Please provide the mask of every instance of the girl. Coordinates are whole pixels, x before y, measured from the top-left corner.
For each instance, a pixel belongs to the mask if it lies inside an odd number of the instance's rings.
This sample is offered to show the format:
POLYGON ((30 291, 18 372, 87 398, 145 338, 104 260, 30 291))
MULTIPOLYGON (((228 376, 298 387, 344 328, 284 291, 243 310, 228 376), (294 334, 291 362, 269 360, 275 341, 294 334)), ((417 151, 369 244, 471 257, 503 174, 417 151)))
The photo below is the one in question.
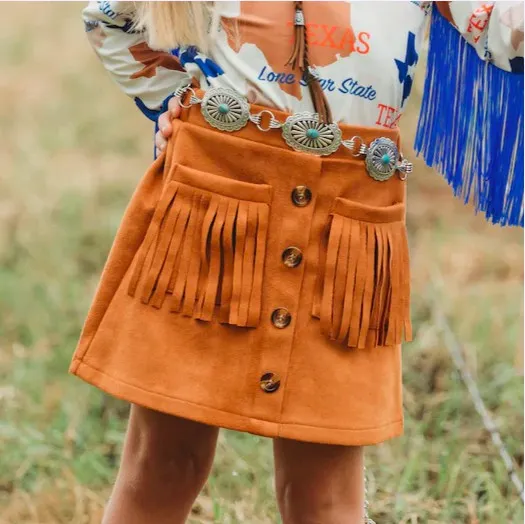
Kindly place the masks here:
MULTIPOLYGON (((402 434, 401 341, 411 339, 408 254, 405 224, 405 192, 412 166, 401 154, 398 122, 408 99, 431 4, 427 2, 194 2, 92 3, 83 11, 89 38, 107 70, 146 115, 162 128, 156 136, 157 156, 133 196, 116 237, 70 368, 72 373, 133 405, 119 474, 104 519, 104 524, 184 523, 211 469, 219 426, 274 438, 277 500, 284 524, 355 524, 364 522, 363 448, 402 434)), ((461 176, 478 157, 457 152, 477 149, 477 134, 466 134, 459 114, 447 121, 455 75, 471 78, 481 74, 518 101, 512 71, 523 67, 523 25, 520 2, 442 4, 433 14, 427 101, 422 109, 426 132, 419 141, 430 162, 444 167, 453 184, 467 192, 477 181, 461 176), (460 45, 457 27, 469 43, 460 45), (493 63, 490 74, 480 57, 493 63)), ((499 159, 509 173, 497 183, 486 183, 476 191, 477 205, 495 222, 520 223, 522 211, 514 167, 519 164, 519 118, 502 102, 496 110, 463 90, 455 112, 470 111, 471 123, 497 112, 490 133, 507 132, 505 145, 482 148, 483 158, 499 159)), ((484 175, 485 164, 478 162, 474 171, 484 175)))

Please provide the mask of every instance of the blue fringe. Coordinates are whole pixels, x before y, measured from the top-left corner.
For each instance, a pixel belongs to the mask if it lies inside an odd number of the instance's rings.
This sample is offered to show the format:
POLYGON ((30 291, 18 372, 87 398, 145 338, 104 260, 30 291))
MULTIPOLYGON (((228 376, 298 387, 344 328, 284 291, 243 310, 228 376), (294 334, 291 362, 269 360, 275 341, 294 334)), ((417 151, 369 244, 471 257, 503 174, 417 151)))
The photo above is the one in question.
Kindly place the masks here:
POLYGON ((422 153, 426 164, 437 169, 446 179, 453 189, 455 195, 462 197, 465 203, 473 201, 476 211, 483 211, 488 220, 495 224, 523 226, 524 163, 524 79, 523 74, 510 73, 480 59, 476 51, 434 7, 431 23, 427 70, 422 104, 415 141, 415 150, 418 155, 422 153))

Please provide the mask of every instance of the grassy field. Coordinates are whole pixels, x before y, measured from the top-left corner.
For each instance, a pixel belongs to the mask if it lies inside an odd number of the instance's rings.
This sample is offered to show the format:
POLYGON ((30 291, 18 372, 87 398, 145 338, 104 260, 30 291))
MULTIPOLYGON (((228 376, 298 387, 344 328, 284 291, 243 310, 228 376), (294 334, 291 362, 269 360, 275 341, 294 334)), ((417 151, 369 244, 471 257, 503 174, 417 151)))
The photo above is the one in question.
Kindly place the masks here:
MULTIPOLYGON (((131 192, 152 159, 151 125, 110 81, 86 42, 80 17, 81 3, 18 3, 2 2, 0 42, 0 199, 0 524, 98 524, 117 468, 128 407, 67 375, 67 367, 113 236, 131 192)), ((503 524, 524 522, 522 505, 453 365, 431 315, 436 303, 443 309, 464 346, 466 358, 519 469, 523 466, 523 377, 518 355, 522 352, 523 254, 522 231, 493 227, 453 198, 446 184, 418 161, 409 185, 409 229, 412 252, 415 341, 404 348, 406 436, 367 450, 371 512, 378 524, 434 524, 438 523, 503 524), (445 286, 438 290, 431 280, 437 267, 443 276, 445 286)), ((279 522, 272 487, 271 441, 265 439, 223 431, 212 476, 194 508, 191 523, 272 524, 279 522)), ((417 92, 404 122, 408 151, 411 144, 418 102, 417 92)))

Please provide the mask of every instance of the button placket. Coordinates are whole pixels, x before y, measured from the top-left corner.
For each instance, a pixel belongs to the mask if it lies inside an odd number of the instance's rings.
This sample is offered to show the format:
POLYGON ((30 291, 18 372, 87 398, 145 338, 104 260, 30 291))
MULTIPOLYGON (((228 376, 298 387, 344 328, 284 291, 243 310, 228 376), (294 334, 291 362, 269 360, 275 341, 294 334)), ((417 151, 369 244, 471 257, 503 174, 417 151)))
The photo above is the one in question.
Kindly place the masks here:
POLYGON ((282 185, 276 184, 274 205, 270 231, 267 270, 281 285, 270 284, 265 308, 266 312, 266 328, 258 333, 266 348, 258 362, 258 375, 252 376, 259 393, 254 399, 254 409, 264 415, 270 410, 280 409, 285 393, 285 386, 288 373, 288 363, 291 352, 296 326, 296 314, 299 308, 299 295, 302 289, 305 266, 305 250, 308 246, 315 202, 314 193, 321 169, 321 163, 317 159, 306 162, 299 159, 297 167, 289 178, 283 170, 283 177, 279 179, 282 185), (262 395, 267 390, 261 383, 261 376, 266 373, 279 374, 280 385, 273 395, 262 395))
MULTIPOLYGON (((312 192, 308 186, 304 185, 299 185, 292 190, 291 197, 292 203, 297 207, 306 207, 312 201, 312 192)), ((301 264, 303 257, 302 251, 297 246, 290 246, 284 249, 281 256, 283 264, 288 268, 295 268, 301 264)), ((292 316, 286 307, 277 307, 272 312, 271 317, 271 321, 274 327, 278 329, 284 329, 288 327, 292 320, 292 316)), ((280 379, 273 373, 269 372, 262 375, 260 382, 260 386, 262 390, 268 393, 276 391, 280 386, 280 379)))

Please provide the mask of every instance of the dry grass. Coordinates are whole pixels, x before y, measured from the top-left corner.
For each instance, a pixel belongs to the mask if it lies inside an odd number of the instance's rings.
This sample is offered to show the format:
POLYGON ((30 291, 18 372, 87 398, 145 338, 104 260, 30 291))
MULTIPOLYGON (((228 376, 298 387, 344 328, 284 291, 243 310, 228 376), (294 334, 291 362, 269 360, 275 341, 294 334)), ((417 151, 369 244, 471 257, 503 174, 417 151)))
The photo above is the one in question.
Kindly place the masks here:
MULTIPOLYGON (((106 76, 86 43, 79 15, 81 3, 5 3, 1 4, 0 63, 0 310, 0 524, 98 523, 117 467, 127 407, 66 375, 67 365, 113 235, 131 191, 151 160, 151 126, 106 76)), ((458 336, 464 341, 467 358, 488 405, 519 468, 523 462, 523 381, 515 362, 522 349, 523 247, 521 231, 493 227, 455 199, 441 179, 418 162, 409 186, 409 226, 413 268, 414 319, 417 341, 405 347, 405 380, 406 436, 368 450, 372 513, 379 524, 449 523, 490 524, 517 523, 523 521, 523 507, 452 365, 428 306, 437 301, 448 315, 458 336), (447 286, 438 293, 431 284, 431 271, 438 266, 447 286)), ((252 436, 223 431, 212 477, 195 507, 191 523, 233 523, 270 524, 278 521, 272 486, 271 442, 252 436)), ((409 147, 418 93, 404 123, 409 147)))

